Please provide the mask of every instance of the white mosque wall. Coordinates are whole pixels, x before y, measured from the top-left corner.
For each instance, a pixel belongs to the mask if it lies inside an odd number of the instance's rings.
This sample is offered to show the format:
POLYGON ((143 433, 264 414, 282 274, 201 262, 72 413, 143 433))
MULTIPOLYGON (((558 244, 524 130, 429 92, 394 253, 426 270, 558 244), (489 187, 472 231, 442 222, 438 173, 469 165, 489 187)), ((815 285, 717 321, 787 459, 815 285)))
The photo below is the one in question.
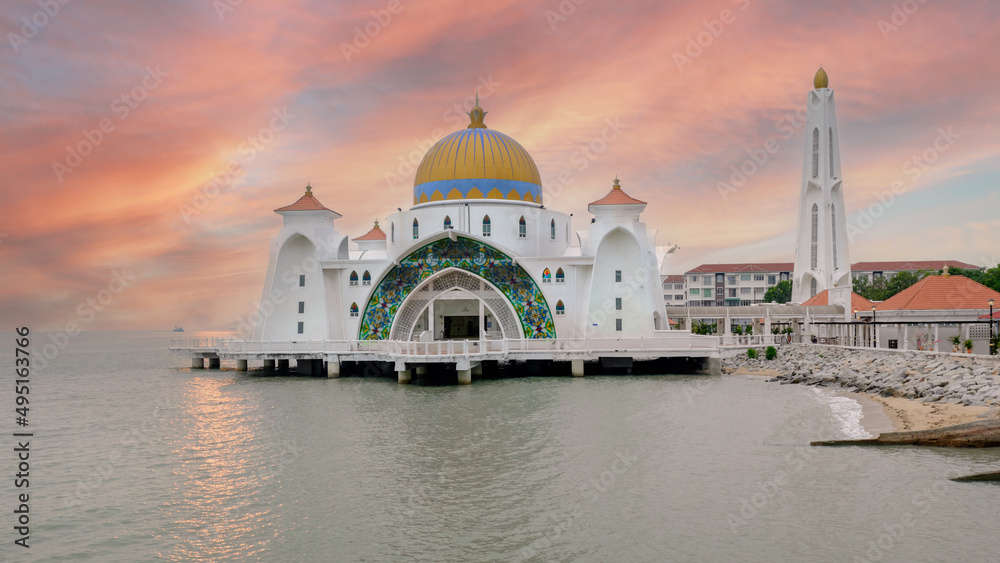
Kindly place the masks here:
POLYGON ((326 287, 315 244, 301 234, 294 234, 286 239, 277 254, 274 272, 270 285, 272 290, 278 290, 283 298, 279 300, 272 299, 269 304, 271 308, 263 324, 262 340, 323 340, 329 338, 329 328, 326 301, 326 287), (302 322, 302 333, 297 329, 302 322))
POLYGON ((641 243, 632 231, 619 227, 611 230, 601 238, 595 256, 589 301, 586 332, 588 336, 617 337, 653 336, 653 322, 654 304, 650 298, 649 285, 659 283, 659 276, 650 273, 648 261, 644 258, 641 243), (617 328, 620 319, 621 331, 617 328))
POLYGON ((566 214, 545 209, 536 204, 493 200, 460 200, 420 204, 408 210, 390 214, 386 231, 388 240, 387 251, 390 259, 397 260, 410 251, 415 242, 423 241, 445 230, 444 223, 446 217, 451 219, 452 229, 458 233, 465 233, 518 256, 561 256, 569 245, 570 217, 566 214), (489 236, 484 235, 483 220, 486 216, 490 218, 489 236), (519 221, 522 216, 525 220, 524 236, 521 236, 519 221), (417 237, 414 237, 413 223, 415 219, 418 223, 417 237), (555 237, 551 236, 554 224, 555 237))

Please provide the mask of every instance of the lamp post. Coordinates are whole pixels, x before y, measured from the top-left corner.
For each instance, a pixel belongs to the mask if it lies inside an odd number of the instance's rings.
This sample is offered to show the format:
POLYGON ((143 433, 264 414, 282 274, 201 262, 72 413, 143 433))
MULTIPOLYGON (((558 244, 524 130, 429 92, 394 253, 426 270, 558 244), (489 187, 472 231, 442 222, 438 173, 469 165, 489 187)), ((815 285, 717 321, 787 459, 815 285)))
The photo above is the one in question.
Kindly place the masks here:
POLYGON ((877 335, 876 312, 876 306, 874 304, 871 308, 872 312, 872 336, 873 348, 877 348, 877 335))
POLYGON ((854 346, 857 346, 857 327, 856 323, 857 317, 857 312, 858 312, 857 308, 853 308, 853 318, 852 327, 853 331, 852 338, 852 342, 854 346))
POLYGON ((989 308, 990 312, 988 322, 989 320, 989 351, 990 355, 995 355, 995 348, 993 342, 994 337, 993 324, 993 313, 994 299, 988 299, 989 308))

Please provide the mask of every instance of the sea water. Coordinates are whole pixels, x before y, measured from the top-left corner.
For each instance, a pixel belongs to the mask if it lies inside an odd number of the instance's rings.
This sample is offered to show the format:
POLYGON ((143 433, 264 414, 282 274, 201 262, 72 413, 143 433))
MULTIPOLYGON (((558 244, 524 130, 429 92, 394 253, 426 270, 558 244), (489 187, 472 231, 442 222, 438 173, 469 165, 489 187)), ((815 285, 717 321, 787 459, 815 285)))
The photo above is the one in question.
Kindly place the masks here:
MULTIPOLYGON (((4 555, 11 561, 753 561, 997 561, 1000 485, 950 482, 949 477, 1000 469, 1000 451, 901 447, 865 448, 814 448, 810 440, 868 437, 858 403, 827 390, 766 382, 756 377, 683 375, 523 378, 476 381, 470 386, 398 385, 394 378, 324 378, 269 375, 260 370, 191 370, 188 360, 168 353, 169 333, 82 333, 33 373, 31 393, 30 550, 16 546, 14 472, 13 333, 0 351, 9 380, 0 402, 7 410, 0 505, 4 555)), ((36 333, 36 352, 48 340, 36 333)))

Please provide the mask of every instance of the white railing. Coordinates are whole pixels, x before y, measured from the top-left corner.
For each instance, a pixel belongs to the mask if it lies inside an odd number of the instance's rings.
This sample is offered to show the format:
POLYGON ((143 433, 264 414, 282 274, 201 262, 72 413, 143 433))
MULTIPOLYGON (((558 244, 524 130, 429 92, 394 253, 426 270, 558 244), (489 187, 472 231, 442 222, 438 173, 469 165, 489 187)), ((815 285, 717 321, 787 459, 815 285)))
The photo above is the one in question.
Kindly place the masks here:
POLYGON ((780 334, 776 335, 772 334, 763 334, 759 335, 725 335, 717 336, 720 346, 728 347, 729 346, 735 347, 748 346, 763 346, 789 343, 786 335, 780 334))
POLYGON ((170 342, 170 349, 191 349, 214 348, 219 348, 223 342, 230 341, 227 339, 216 337, 207 337, 203 338, 179 339, 172 339, 170 342))
POLYGON ((513 352, 585 352, 590 354, 622 352, 649 353, 685 350, 712 350, 718 347, 720 340, 731 338, 697 335, 684 332, 673 334, 668 331, 662 331, 651 337, 602 337, 555 339, 443 340, 426 342, 412 341, 365 340, 334 340, 312 341, 307 340, 267 341, 254 341, 238 339, 209 338, 187 339, 171 341, 171 349, 184 350, 211 350, 228 354, 294 354, 327 353, 365 353, 432 357, 459 356, 466 357, 487 354, 507 354, 513 352))

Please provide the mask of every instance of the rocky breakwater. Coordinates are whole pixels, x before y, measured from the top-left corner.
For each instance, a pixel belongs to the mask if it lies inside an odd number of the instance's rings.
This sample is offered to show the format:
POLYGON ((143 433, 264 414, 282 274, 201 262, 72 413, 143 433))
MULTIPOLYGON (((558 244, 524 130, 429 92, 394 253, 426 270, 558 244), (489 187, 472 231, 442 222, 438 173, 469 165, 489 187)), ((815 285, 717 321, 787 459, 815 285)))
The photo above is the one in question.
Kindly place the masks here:
POLYGON ((765 374, 774 376, 768 381, 834 387, 849 392, 858 392, 908 398, 930 403, 945 402, 976 406, 1000 405, 1000 356, 990 357, 950 354, 844 348, 812 345, 788 345, 780 347, 776 358, 770 361, 763 358, 763 350, 759 351, 758 358, 751 359, 745 354, 723 360, 724 371, 730 373, 765 374))

